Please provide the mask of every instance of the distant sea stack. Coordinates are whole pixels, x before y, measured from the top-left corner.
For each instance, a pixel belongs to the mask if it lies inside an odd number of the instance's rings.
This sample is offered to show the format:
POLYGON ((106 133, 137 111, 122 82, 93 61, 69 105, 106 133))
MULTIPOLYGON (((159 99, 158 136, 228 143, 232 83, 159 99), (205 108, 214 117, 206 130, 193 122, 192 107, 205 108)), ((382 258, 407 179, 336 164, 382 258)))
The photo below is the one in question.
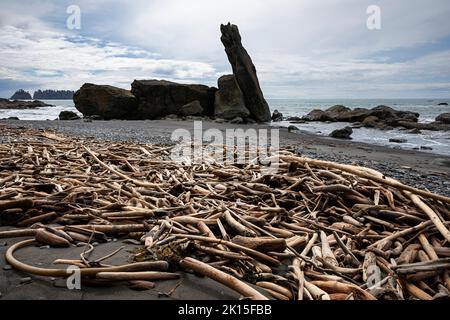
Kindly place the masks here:
POLYGON ((73 99, 74 91, 68 90, 38 90, 34 92, 33 99, 48 100, 69 100, 73 99))
POLYGON ((32 98, 31 94, 29 92, 22 89, 19 89, 12 95, 10 99, 13 100, 31 100, 32 98))

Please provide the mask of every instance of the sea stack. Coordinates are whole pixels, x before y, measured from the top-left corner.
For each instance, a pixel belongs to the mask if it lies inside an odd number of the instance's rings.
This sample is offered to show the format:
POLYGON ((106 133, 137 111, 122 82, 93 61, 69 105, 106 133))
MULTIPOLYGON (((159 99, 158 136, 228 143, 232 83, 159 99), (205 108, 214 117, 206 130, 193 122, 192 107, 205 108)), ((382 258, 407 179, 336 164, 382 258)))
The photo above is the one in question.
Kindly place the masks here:
POLYGON ((241 37, 237 26, 229 23, 226 25, 221 25, 221 40, 223 44, 237 82, 243 94, 247 109, 250 111, 252 118, 259 122, 267 122, 271 120, 270 110, 261 90, 257 75, 256 70, 251 58, 241 42, 241 37))

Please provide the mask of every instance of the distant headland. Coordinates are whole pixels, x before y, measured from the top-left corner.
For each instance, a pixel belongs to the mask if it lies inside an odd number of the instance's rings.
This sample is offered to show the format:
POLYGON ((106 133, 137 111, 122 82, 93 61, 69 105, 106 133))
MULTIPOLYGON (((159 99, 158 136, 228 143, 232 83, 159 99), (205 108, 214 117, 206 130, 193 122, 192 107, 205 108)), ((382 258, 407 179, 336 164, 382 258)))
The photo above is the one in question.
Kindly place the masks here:
POLYGON ((74 91, 68 90, 38 90, 34 92, 32 96, 29 92, 22 89, 19 89, 12 95, 10 99, 19 100, 29 100, 33 99, 48 100, 71 100, 73 97, 74 91))

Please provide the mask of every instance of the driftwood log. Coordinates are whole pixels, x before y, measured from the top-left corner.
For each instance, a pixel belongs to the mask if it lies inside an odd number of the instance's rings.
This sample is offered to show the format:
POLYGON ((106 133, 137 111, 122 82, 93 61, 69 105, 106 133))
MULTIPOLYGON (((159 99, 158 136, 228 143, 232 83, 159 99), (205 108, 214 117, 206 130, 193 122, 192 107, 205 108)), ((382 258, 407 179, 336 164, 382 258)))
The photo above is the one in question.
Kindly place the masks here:
POLYGON ((138 287, 148 288, 157 285, 147 280, 173 279, 190 270, 224 284, 245 297, 254 299, 309 300, 439 299, 447 296, 450 289, 450 198, 406 185, 371 169, 306 158, 282 149, 278 172, 262 175, 262 165, 255 161, 245 166, 219 162, 212 156, 200 164, 178 163, 170 159, 171 146, 148 145, 129 142, 109 142, 65 136, 53 132, 29 129, 14 129, 0 126, 0 132, 8 143, 0 144, 1 169, 0 174, 0 238, 28 237, 6 249, 6 261, 14 268, 31 274, 52 277, 68 277, 66 270, 32 266, 16 258, 14 252, 28 246, 47 245, 64 250, 67 246, 82 245, 86 250, 78 257, 57 260, 53 263, 78 266, 85 281, 113 282, 128 281, 138 287), (122 248, 92 262, 89 258, 96 242, 101 244, 116 237, 124 242, 140 245, 131 264, 113 266, 103 263, 122 248))

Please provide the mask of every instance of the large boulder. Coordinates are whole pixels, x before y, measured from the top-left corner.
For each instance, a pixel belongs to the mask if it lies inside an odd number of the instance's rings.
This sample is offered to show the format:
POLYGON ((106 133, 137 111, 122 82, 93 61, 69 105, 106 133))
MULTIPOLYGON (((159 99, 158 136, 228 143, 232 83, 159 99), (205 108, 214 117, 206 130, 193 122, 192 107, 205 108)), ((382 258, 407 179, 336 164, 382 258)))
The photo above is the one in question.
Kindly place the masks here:
POLYGON ((83 114, 84 117, 96 115, 106 120, 115 119, 133 119, 137 106, 137 98, 128 90, 123 89, 107 85, 97 85, 89 83, 86 83, 74 94, 73 99, 76 109, 83 114))
POLYGON ((331 132, 329 136, 334 138, 343 139, 352 139, 350 135, 354 132, 353 131, 351 127, 344 127, 346 128, 338 129, 337 129, 331 132))
POLYGON ((233 119, 237 117, 245 118, 250 116, 250 111, 246 108, 243 95, 235 79, 234 75, 223 75, 218 80, 218 90, 215 94, 214 111, 214 115, 218 118, 229 119, 233 119))
POLYGON ((435 120, 438 122, 440 122, 446 124, 450 124, 450 113, 444 113, 437 116, 435 120))
POLYGON ((74 112, 70 111, 61 111, 59 115, 59 120, 77 120, 81 118, 74 112))
POLYGON ((272 112, 272 116, 271 118, 273 122, 276 122, 283 121, 283 114, 277 110, 274 110, 273 114, 272 112))
POLYGON ((332 121, 333 119, 328 115, 326 111, 318 109, 314 109, 306 115, 302 117, 302 120, 307 121, 324 121, 322 122, 328 121, 332 121))
POLYGON ((263 95, 258 79, 255 67, 250 56, 241 43, 241 37, 237 26, 229 23, 226 25, 221 25, 221 40, 225 48, 226 53, 239 87, 243 94, 245 105, 250 112, 252 117, 259 122, 267 122, 271 120, 271 116, 269 107, 263 95))
POLYGON ((138 105, 136 113, 136 117, 140 119, 150 119, 161 118, 167 115, 172 114, 183 116, 181 107, 194 101, 197 99, 203 109, 203 114, 209 116, 214 114, 214 96, 217 89, 203 85, 195 84, 183 84, 162 80, 135 80, 132 84, 132 89, 131 91, 138 100, 138 105))
POLYGON ((362 125, 365 127, 373 128, 378 126, 377 125, 379 120, 379 118, 375 116, 368 116, 362 121, 362 125))
POLYGON ((194 101, 189 103, 185 105, 180 108, 180 113, 184 116, 195 116, 202 115, 204 111, 203 108, 198 100, 196 100, 194 101))
POLYGON ((303 120, 310 121, 321 121, 344 122, 361 122, 365 126, 381 128, 398 127, 400 121, 414 122, 418 122, 419 114, 417 113, 406 111, 399 111, 389 107, 381 105, 371 109, 360 108, 351 109, 341 105, 337 105, 325 110, 315 109, 302 118, 303 120))
POLYGON ((329 118, 330 117, 332 119, 337 119, 341 116, 351 111, 351 109, 342 105, 335 105, 325 110, 325 111, 329 118))

